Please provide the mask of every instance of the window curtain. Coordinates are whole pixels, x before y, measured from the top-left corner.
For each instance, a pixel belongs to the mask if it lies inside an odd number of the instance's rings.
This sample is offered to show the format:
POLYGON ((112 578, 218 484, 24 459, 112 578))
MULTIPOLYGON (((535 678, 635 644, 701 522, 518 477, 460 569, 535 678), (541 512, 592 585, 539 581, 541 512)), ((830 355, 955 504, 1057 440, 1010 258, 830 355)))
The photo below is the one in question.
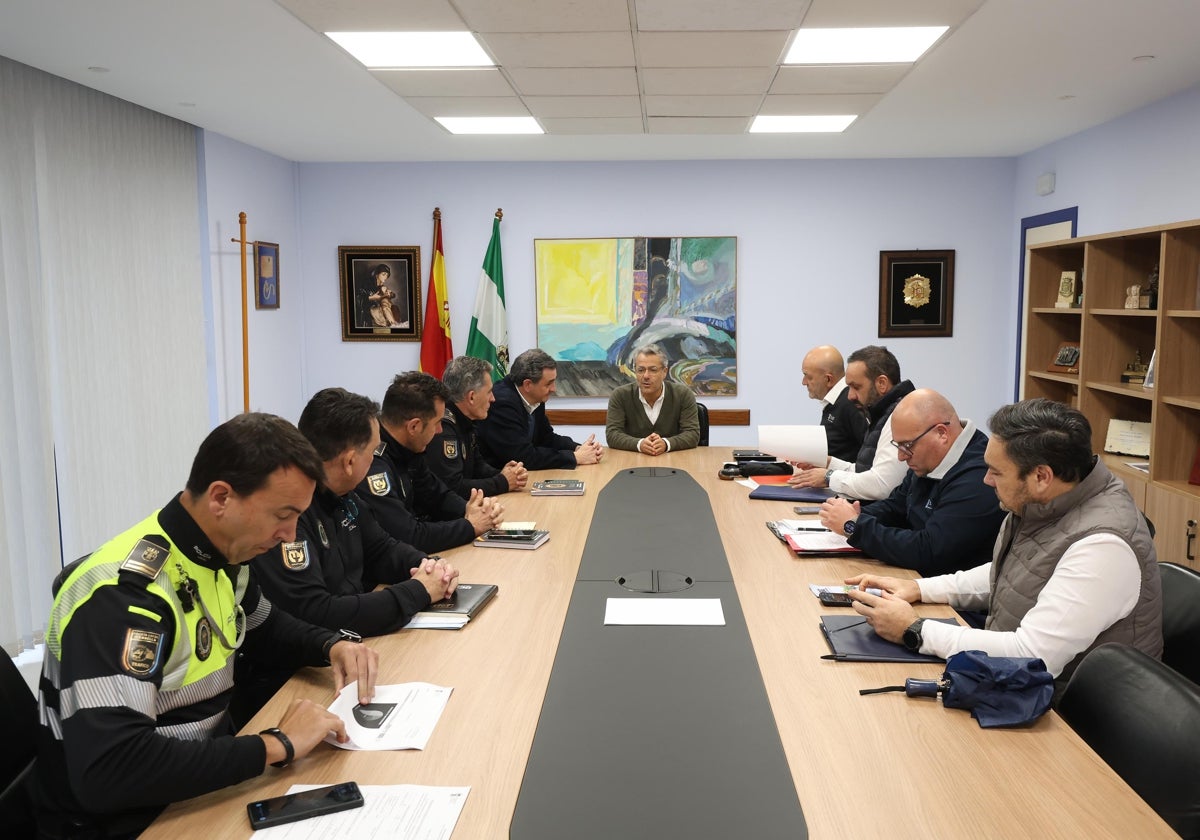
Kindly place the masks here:
POLYGON ((11 655, 41 640, 51 600, 50 583, 63 564, 89 552, 165 503, 184 483, 196 445, 208 430, 196 139, 194 127, 0 57, 0 329, 0 553, 0 642, 11 655))

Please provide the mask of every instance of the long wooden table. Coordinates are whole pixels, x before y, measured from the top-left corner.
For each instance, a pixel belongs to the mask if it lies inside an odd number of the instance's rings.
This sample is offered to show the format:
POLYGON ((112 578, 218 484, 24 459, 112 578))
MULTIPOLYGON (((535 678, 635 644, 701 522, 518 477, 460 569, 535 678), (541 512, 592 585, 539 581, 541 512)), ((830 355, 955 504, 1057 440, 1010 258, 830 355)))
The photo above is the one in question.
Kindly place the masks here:
MULTIPOLYGON (((426 680, 455 690, 425 751, 359 752, 324 746, 286 770, 270 769, 256 780, 171 806, 142 837, 178 839, 250 837, 244 803, 281 794, 294 783, 470 785, 471 790, 453 840, 497 840, 507 835, 598 491, 616 470, 629 466, 668 465, 687 469, 708 493, 811 838, 1138 838, 1175 837, 1165 823, 1052 712, 1026 729, 985 731, 965 712, 897 694, 859 696, 858 689, 901 683, 906 676, 936 677, 942 666, 822 661, 828 650, 817 625, 824 609, 808 589, 809 583, 834 583, 863 569, 912 576, 863 559, 798 559, 763 526, 766 519, 793 518, 790 503, 747 500, 747 489, 716 476, 726 448, 703 448, 655 458, 608 450, 601 465, 532 474, 535 479, 572 476, 588 483, 583 497, 503 496, 508 519, 535 521, 551 530, 550 542, 534 552, 465 546, 443 554, 462 569, 462 581, 500 584, 496 600, 462 631, 406 631, 368 641, 381 655, 381 684, 426 680)), ((323 669, 306 669, 293 678, 245 729, 254 732, 275 724, 292 698, 304 695, 324 704, 332 701, 332 683, 323 669)), ((931 617, 952 614, 947 607, 921 606, 918 611, 931 617)), ((638 550, 638 533, 628 534, 631 558, 638 550)))

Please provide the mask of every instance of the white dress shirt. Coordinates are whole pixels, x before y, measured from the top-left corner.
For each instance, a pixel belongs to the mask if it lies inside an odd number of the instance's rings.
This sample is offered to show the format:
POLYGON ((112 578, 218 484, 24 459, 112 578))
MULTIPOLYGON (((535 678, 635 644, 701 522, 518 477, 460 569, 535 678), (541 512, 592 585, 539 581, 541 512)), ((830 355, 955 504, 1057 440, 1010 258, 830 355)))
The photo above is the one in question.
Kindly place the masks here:
POLYGON ((829 479, 829 487, 840 495, 850 498, 864 500, 877 500, 887 498, 893 489, 900 484, 907 472, 907 465, 898 459, 898 449, 892 445, 891 420, 890 414, 881 431, 871 468, 862 472, 854 472, 854 464, 831 456, 828 469, 834 470, 829 479))

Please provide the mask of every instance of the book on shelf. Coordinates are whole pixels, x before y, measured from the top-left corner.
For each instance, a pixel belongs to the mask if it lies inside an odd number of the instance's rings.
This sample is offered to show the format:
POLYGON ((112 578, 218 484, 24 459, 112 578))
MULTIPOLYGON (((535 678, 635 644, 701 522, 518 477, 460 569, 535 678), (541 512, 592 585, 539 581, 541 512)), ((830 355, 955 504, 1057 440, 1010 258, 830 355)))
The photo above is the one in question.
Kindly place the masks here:
POLYGON ((569 495, 583 495, 585 488, 585 481, 576 479, 550 479, 532 482, 530 494, 534 496, 569 495))
POLYGON ((451 596, 431 604, 424 610, 416 614, 407 627, 418 629, 459 629, 470 621, 498 592, 498 584, 459 584, 451 596))
POLYGON ((549 538, 549 530, 535 530, 528 534, 515 535, 511 533, 506 533, 501 529, 493 529, 481 535, 475 539, 473 544, 478 547, 532 550, 536 549, 545 543, 549 538))

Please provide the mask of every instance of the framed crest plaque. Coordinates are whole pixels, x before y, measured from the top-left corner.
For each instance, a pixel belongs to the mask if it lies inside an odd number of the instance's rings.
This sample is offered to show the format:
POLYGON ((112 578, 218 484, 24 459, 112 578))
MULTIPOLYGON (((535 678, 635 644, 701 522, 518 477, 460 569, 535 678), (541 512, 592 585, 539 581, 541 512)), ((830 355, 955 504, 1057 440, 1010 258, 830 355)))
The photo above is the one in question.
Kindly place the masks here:
POLYGON ((880 266, 879 337, 948 337, 952 335, 953 306, 954 250, 935 251, 880 251, 880 266))

